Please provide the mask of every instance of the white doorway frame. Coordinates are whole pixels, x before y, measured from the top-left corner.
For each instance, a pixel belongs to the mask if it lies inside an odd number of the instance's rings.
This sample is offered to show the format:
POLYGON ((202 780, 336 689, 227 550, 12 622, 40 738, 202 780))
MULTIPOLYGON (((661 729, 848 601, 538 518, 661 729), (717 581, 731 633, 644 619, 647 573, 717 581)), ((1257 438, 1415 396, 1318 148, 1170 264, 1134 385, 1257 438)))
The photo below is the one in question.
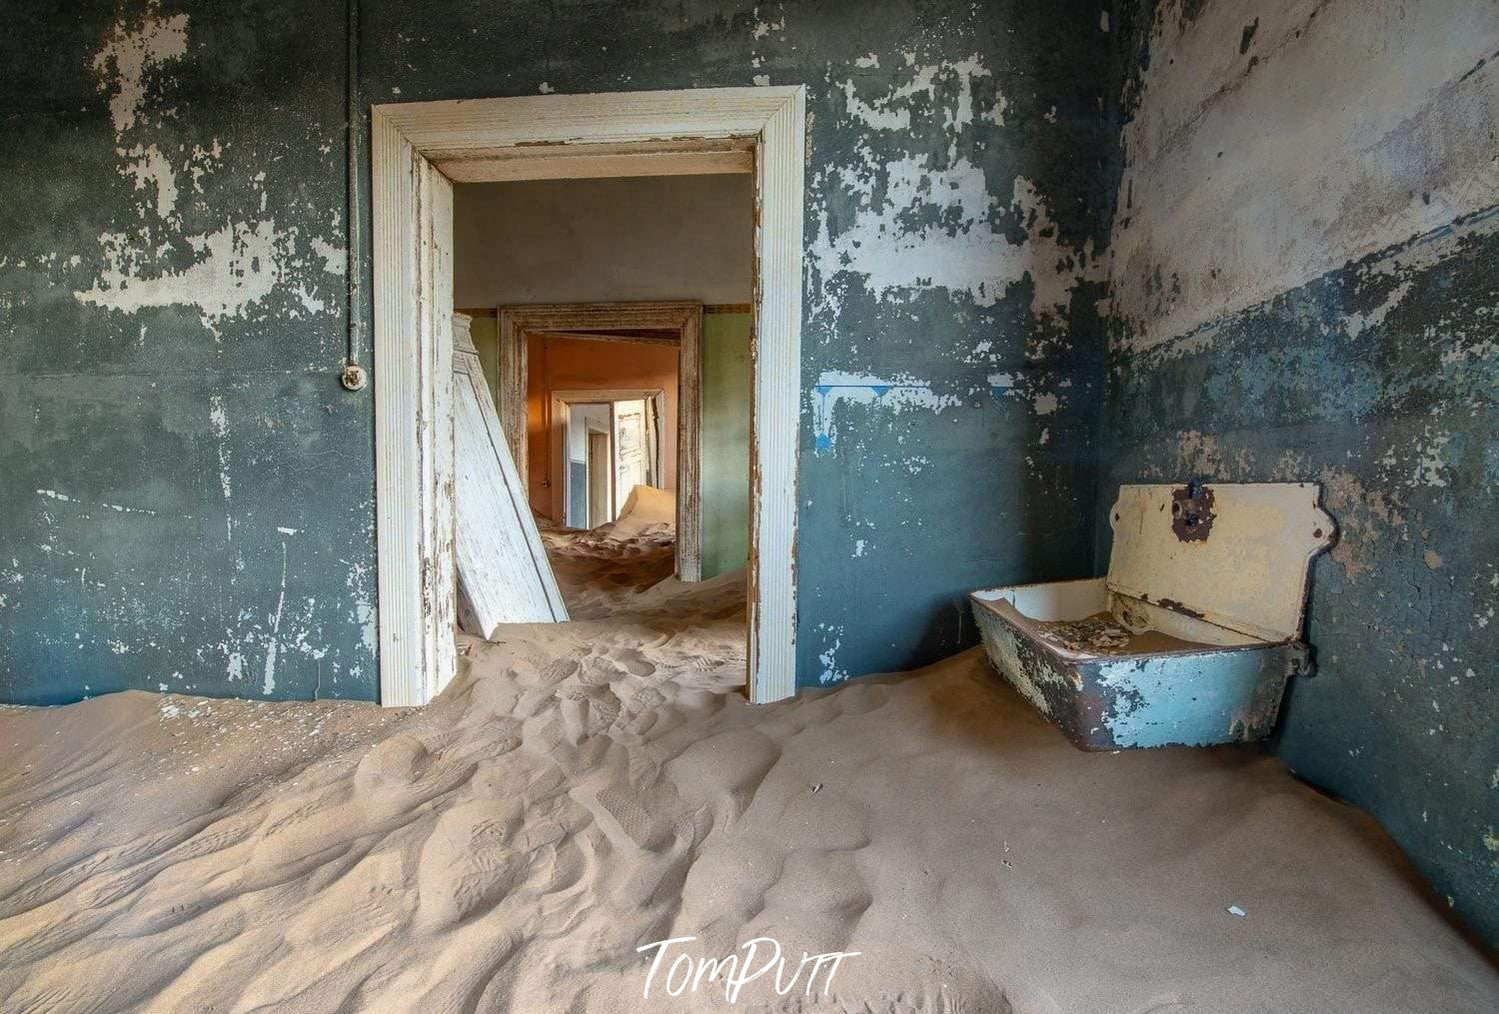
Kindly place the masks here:
POLYGON ((755 703, 778 700, 795 694, 795 537, 800 376, 805 150, 805 88, 793 86, 522 97, 377 105, 371 111, 378 620, 381 704, 388 706, 422 705, 442 689, 457 667, 454 646, 451 339, 453 226, 451 182, 735 172, 754 166, 756 204, 747 694, 755 703))

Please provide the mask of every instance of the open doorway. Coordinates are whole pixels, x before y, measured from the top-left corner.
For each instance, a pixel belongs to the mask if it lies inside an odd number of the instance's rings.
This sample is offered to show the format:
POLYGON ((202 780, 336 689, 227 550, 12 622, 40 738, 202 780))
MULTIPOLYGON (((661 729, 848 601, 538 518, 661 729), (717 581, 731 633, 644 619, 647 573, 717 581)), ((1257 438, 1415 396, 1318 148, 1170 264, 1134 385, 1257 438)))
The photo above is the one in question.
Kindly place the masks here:
POLYGON ((561 522, 569 528, 592 530, 617 520, 630 491, 637 486, 666 489, 660 432, 665 392, 659 389, 648 391, 552 392, 553 417, 559 420, 562 430, 560 470, 562 494, 561 522))
MULTIPOLYGON (((631 296, 668 289, 748 299, 752 284, 752 188, 747 174, 567 181, 458 188, 458 299, 542 294, 557 296, 631 296), (528 217, 535 225, 518 252, 499 253, 489 239, 495 229, 526 229, 528 217)), ((688 582, 703 578, 702 467, 704 303, 696 301, 557 302, 498 307, 495 328, 495 402, 532 505, 541 519, 564 523, 567 458, 556 396, 561 388, 583 392, 625 388, 662 390, 656 432, 663 461, 650 487, 670 493, 675 505, 675 575, 688 582)), ((740 333, 714 341, 736 341, 747 356, 753 323, 745 301, 740 333)), ((749 414, 748 387, 734 401, 749 414)), ((710 446, 709 455, 723 454, 726 448, 710 446)), ((631 491, 620 490, 621 505, 631 491)))
MULTIPOLYGON (((646 607, 643 593, 672 575, 687 584, 735 575, 742 602, 747 593, 750 467, 754 249, 754 186, 748 171, 666 176, 456 184, 454 198, 454 287, 490 381, 499 418, 572 619, 629 621, 632 612, 646 607)), ((684 600, 679 613, 690 616, 694 608, 684 600)))
POLYGON ((802 279, 805 94, 800 86, 572 96, 543 96, 376 106, 372 111, 372 166, 377 528, 381 701, 388 706, 425 703, 455 671, 452 460, 441 451, 451 444, 451 330, 445 309, 453 304, 453 183, 752 173, 755 216, 750 351, 750 440, 746 666, 750 699, 764 702, 792 695, 795 685, 795 535, 802 279))

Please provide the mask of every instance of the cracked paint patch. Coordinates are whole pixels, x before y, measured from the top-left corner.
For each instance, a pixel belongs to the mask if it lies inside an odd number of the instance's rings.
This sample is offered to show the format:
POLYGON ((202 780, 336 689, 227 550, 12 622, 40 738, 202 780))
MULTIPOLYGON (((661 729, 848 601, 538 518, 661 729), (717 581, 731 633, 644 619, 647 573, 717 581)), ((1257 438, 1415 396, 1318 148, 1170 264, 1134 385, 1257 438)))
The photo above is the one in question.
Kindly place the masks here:
POLYGON ((822 668, 818 676, 819 682, 824 685, 845 681, 849 678, 849 673, 837 664, 837 652, 842 646, 843 627, 827 624, 818 624, 816 628, 817 634, 824 646, 817 656, 822 668))
POLYGON ((106 266, 92 288, 73 292, 76 299, 129 313, 160 306, 180 306, 197 308, 216 337, 223 320, 240 316, 247 308, 271 295, 285 273, 295 233, 278 234, 272 220, 242 225, 230 225, 213 233, 184 238, 198 259, 186 269, 152 274, 149 265, 155 254, 141 247, 137 236, 110 233, 100 238, 106 266))
POLYGON ((965 296, 979 306, 993 306, 1016 285, 1028 281, 1032 287, 1032 308, 1037 317, 1056 321, 1068 310, 1073 290, 1088 276, 1093 262, 1091 239, 1080 250, 1062 242, 1046 198, 1028 177, 1013 177, 1009 202, 998 199, 986 171, 958 146, 980 120, 1003 126, 1006 100, 992 85, 993 74, 977 56, 918 65, 914 53, 906 53, 907 80, 874 93, 861 78, 833 85, 841 95, 843 118, 862 134, 851 163, 821 170, 816 190, 824 194, 810 251, 823 298, 837 315, 841 310, 833 281, 856 278, 881 301, 901 301, 922 290, 941 290, 965 296), (881 155, 875 149, 909 134, 940 130, 950 140, 947 152, 881 155), (984 81, 983 94, 995 96, 981 109, 979 82, 984 81))
POLYGON ((187 53, 187 14, 161 16, 158 3, 152 2, 137 27, 130 27, 123 20, 112 28, 94 59, 93 67, 110 93, 109 103, 111 119, 116 133, 121 134, 137 124, 146 101, 147 75, 169 61, 180 59, 187 53))
POLYGON ((175 116, 173 110, 152 110, 150 83, 189 57, 189 22, 186 14, 163 17, 154 3, 137 23, 121 18, 92 61, 99 91, 108 95, 120 172, 139 195, 140 229, 106 232, 98 238, 103 264, 92 283, 72 290, 77 301, 131 314, 152 308, 175 306, 197 309, 207 329, 218 339, 225 322, 266 301, 281 287, 288 288, 288 306, 314 315, 329 305, 316 292, 320 274, 343 275, 348 269, 343 251, 318 238, 302 239, 299 228, 282 228, 266 211, 265 173, 254 176, 250 190, 251 214, 208 231, 188 235, 182 227, 185 212, 199 210, 204 180, 224 167, 223 145, 163 148, 164 140, 150 134, 175 116))
POLYGON ((1026 225, 1028 240, 1014 244, 992 220, 1001 209, 990 196, 983 170, 964 158, 947 168, 932 169, 925 157, 907 156, 890 161, 873 173, 844 169, 832 170, 834 182, 851 194, 858 210, 851 222, 835 230, 825 209, 821 215, 811 253, 822 279, 854 274, 879 298, 899 301, 918 289, 939 289, 968 296, 977 306, 993 306, 1015 285, 1029 280, 1033 289, 1032 310, 1038 317, 1058 319, 1068 308, 1073 290, 1086 275, 1089 251, 1077 252, 1060 242, 1045 200, 1031 181, 1021 177, 1014 180, 1015 201, 1005 210, 1026 225), (912 227, 910 219, 927 219, 929 224, 912 227))

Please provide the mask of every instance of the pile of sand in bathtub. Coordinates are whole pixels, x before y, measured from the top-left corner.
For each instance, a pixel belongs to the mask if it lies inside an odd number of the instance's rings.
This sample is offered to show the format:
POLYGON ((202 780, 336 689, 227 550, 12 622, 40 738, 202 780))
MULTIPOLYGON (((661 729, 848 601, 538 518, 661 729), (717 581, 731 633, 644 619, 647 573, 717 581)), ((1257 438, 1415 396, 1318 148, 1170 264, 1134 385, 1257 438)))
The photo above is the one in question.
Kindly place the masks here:
POLYGON ((1367 817, 1294 781, 1279 762, 1251 748, 1081 754, 1034 714, 971 652, 914 674, 858 682, 763 708, 745 703, 742 575, 687 587, 672 579, 670 538, 642 539, 607 552, 597 534, 547 533, 578 623, 507 629, 504 644, 464 643, 464 669, 434 705, 403 713, 329 702, 270 704, 127 692, 56 710, 0 709, 0 1010, 840 1011, 1479 1010, 1499 1006, 1499 978, 1434 908, 1404 859, 1367 817), (777 997, 768 976, 746 984, 733 1008, 711 987, 672 1000, 659 980, 642 999, 649 962, 636 948, 669 937, 697 937, 680 952, 715 958, 762 934, 792 952, 860 951, 838 968, 831 995, 777 997))

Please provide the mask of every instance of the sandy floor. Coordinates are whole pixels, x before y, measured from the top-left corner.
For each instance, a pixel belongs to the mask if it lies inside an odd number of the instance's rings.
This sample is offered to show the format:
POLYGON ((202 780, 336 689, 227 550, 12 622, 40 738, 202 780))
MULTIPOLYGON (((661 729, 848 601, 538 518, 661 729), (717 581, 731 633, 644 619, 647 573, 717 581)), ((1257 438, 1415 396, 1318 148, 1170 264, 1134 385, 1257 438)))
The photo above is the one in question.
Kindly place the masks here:
POLYGON ((467 642, 464 671, 427 710, 400 713, 347 704, 262 704, 128 693, 54 710, 0 709, 0 1010, 50 1010, 945 1011, 1474 1011, 1499 1008, 1499 976, 1441 917, 1398 853, 1367 818, 1294 782, 1278 762, 1247 749, 1090 755, 1073 750, 970 652, 933 668, 756 709, 735 692, 744 665, 742 580, 721 579, 690 588, 671 581, 669 541, 648 532, 621 547, 595 535, 548 534, 576 620, 562 628, 520 627, 500 646, 467 642), (770 974, 748 982, 731 1006, 719 980, 673 1000, 664 994, 665 964, 643 1000, 650 961, 636 947, 670 937, 697 937, 667 953, 719 958, 759 935, 777 938, 796 969, 802 952, 860 951, 838 966, 830 995, 777 997, 770 974))

